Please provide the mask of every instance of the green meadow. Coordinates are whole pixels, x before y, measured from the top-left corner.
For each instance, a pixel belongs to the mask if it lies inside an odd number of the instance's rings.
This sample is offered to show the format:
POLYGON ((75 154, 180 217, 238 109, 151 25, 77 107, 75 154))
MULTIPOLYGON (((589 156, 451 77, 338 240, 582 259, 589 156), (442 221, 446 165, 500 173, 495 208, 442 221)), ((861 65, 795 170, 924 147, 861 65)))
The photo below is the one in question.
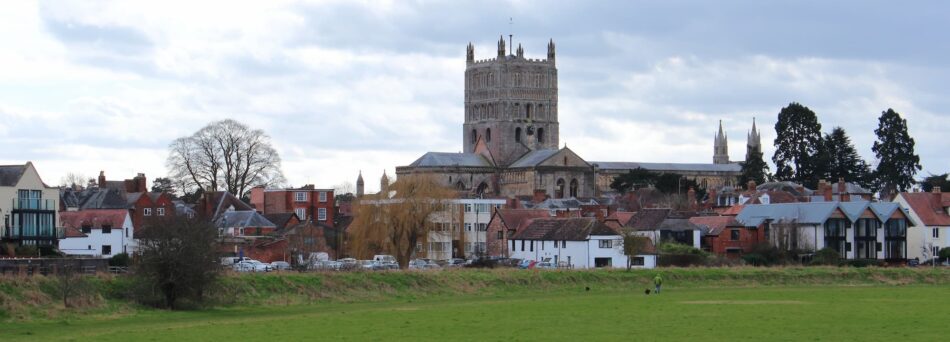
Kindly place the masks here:
MULTIPOLYGON (((82 314, 66 311, 44 314, 34 310, 30 317, 8 317, 0 326, 0 340, 177 341, 272 340, 506 340, 636 340, 766 340, 870 340, 945 340, 950 319, 950 288, 947 271, 921 271, 902 269, 738 269, 677 269, 661 270, 666 280, 662 294, 644 295, 651 272, 595 271, 556 272, 482 271, 308 275, 262 275, 229 277, 224 280, 233 290, 220 295, 247 297, 240 301, 198 310, 172 312, 127 305, 106 298, 99 308, 89 308, 82 314), (324 297, 316 297, 308 290, 323 288, 324 297)), ((6 294, 14 293, 7 285, 6 294)))

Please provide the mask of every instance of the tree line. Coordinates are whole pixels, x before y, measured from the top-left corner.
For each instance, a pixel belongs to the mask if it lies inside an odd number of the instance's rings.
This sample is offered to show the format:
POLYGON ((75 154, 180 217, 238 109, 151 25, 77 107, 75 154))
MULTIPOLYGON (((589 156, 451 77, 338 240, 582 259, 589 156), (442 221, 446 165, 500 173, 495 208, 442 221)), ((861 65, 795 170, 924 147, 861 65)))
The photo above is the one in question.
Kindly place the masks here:
POLYGON ((861 158, 850 138, 842 127, 834 127, 830 133, 822 133, 822 126, 813 110, 794 102, 781 109, 775 126, 776 136, 774 142, 775 152, 772 158, 776 168, 774 175, 770 173, 761 151, 753 151, 749 159, 741 163, 742 167, 740 182, 754 181, 760 184, 771 180, 796 182, 814 190, 822 179, 835 180, 842 178, 847 182, 855 183, 870 190, 884 194, 893 194, 907 190, 916 183, 914 177, 921 168, 919 156, 915 152, 915 142, 908 132, 907 121, 892 109, 884 110, 878 120, 878 126, 874 131, 877 138, 872 147, 877 162, 875 168, 861 158))

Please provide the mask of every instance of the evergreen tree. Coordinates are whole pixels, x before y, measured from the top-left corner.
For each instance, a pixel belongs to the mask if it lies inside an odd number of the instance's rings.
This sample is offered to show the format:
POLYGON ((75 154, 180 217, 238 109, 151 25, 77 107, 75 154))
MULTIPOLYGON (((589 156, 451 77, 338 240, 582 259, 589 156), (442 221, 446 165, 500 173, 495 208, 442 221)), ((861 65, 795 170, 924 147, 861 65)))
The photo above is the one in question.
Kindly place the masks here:
POLYGON ((769 172, 769 167, 763 159, 763 153, 756 150, 750 151, 748 160, 740 163, 741 167, 741 174, 739 177, 740 184, 746 184, 749 180, 754 181, 758 184, 762 184, 766 182, 771 178, 769 172))
POLYGON ((794 101, 780 111, 775 128, 777 136, 774 142, 776 150, 772 158, 776 166, 775 179, 800 182, 809 187, 814 188, 823 172, 819 171, 823 166, 816 156, 821 151, 822 137, 820 124, 815 113, 808 108, 794 101))
POLYGON ((937 175, 932 174, 920 182, 923 191, 927 192, 931 192, 935 187, 940 187, 942 191, 950 191, 950 179, 948 179, 948 173, 937 175))
POLYGON ((830 134, 825 135, 823 145, 822 162, 826 162, 827 177, 831 182, 843 177, 848 182, 856 183, 864 187, 871 187, 873 183, 870 167, 859 155, 843 128, 839 127, 835 127, 830 134))
POLYGON ((878 164, 875 174, 877 186, 886 194, 892 195, 899 191, 905 191, 915 183, 914 178, 917 171, 922 169, 919 160, 919 156, 915 154, 914 149, 915 143, 908 133, 906 120, 900 117, 901 116, 891 108, 884 112, 879 119, 879 127, 875 130, 878 140, 874 143, 872 148, 878 160, 878 164))

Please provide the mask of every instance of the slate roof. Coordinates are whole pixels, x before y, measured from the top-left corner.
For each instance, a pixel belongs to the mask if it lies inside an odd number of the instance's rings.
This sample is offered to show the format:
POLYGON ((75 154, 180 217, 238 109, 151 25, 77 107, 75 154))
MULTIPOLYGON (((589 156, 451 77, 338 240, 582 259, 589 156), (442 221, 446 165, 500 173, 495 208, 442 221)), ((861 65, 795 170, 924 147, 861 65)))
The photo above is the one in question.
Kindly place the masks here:
POLYGON ((60 199, 67 208, 78 208, 79 210, 98 209, 128 209, 130 204, 125 197, 125 193, 116 189, 108 188, 103 189, 97 188, 89 188, 77 191, 70 188, 62 188, 60 191, 60 199))
POLYGON ((26 170, 27 166, 26 164, 22 165, 0 165, 0 186, 12 187, 16 186, 23 174, 26 170))
POLYGON ((525 228, 517 232, 511 239, 516 240, 557 240, 580 241, 586 241, 590 235, 620 235, 620 233, 593 218, 536 218, 531 220, 525 228))
POLYGON ((534 209, 546 209, 550 210, 567 209, 579 209, 583 205, 598 205, 597 201, 591 199, 587 200, 583 200, 571 197, 572 198, 563 198, 559 199, 549 198, 539 203, 533 204, 525 204, 525 206, 534 209))
POLYGON ((700 163, 661 163, 639 162, 590 162, 594 165, 603 170, 630 170, 640 168, 652 171, 692 171, 715 172, 741 172, 741 167, 738 163, 722 164, 700 163))
MULTIPOLYGON (((866 189, 854 183, 845 182, 845 194, 872 194, 872 191, 866 189)), ((836 182, 831 185, 833 194, 839 194, 840 192, 839 190, 840 182, 836 182)))
POLYGON ((903 197, 910 207, 909 209, 913 210, 921 220, 921 224, 927 226, 950 226, 950 216, 947 212, 946 207, 950 205, 950 193, 940 193, 938 194, 921 192, 923 193, 901 193, 899 196, 903 197))
POLYGON ((274 223, 268 220, 263 216, 255 211, 228 211, 221 214, 219 218, 215 222, 215 226, 219 228, 233 228, 256 227, 277 227, 274 223))
POLYGON ((689 222, 699 227, 709 235, 718 235, 727 227, 732 226, 736 226, 738 223, 733 216, 697 216, 689 219, 689 222))
POLYGON ((738 222, 746 227, 757 227, 767 220, 771 220, 775 222, 786 221, 794 221, 800 224, 819 224, 824 223, 833 212, 840 207, 838 202, 809 202, 805 203, 789 203, 769 204, 745 205, 742 210, 736 218, 738 222))
POLYGON ((669 215, 672 209, 668 208, 649 208, 647 209, 642 209, 639 211, 630 219, 625 227, 637 230, 656 230, 659 226, 669 215))
POLYGON ((539 149, 527 153, 520 158, 509 166, 509 168, 527 168, 534 167, 540 164, 560 151, 557 149, 539 149))
POLYGON ((767 182, 756 186, 756 190, 761 191, 766 191, 770 190, 775 191, 779 190, 788 192, 794 196, 809 196, 815 193, 815 191, 804 187, 800 184, 788 181, 781 181, 779 182, 767 182), (800 193, 799 189, 804 190, 800 193))
POLYGON ((658 224, 653 230, 676 231, 702 230, 700 227, 690 222, 690 218, 676 218, 668 217, 658 224))
MULTIPOLYGON (((296 214, 291 212, 292 213, 281 213, 263 214, 264 218, 273 223, 274 223, 277 229, 284 229, 292 218, 296 217, 296 214)), ((298 221, 300 220, 298 217, 298 221)))
POLYGON ((451 166, 472 167, 492 167, 488 160, 478 154, 472 153, 456 153, 434 152, 427 152, 408 166, 413 167, 447 167, 451 166))

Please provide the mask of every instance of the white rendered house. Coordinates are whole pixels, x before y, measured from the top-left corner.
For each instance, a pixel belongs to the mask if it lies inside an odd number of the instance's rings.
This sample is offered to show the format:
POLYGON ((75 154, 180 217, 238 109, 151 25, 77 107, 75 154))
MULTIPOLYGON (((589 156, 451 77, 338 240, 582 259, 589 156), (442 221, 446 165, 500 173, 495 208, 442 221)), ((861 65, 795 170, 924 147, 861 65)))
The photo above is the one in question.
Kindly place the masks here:
MULTIPOLYGON (((552 263, 573 268, 627 268, 627 256, 623 254, 623 239, 620 233, 593 218, 535 218, 522 230, 518 232, 508 240, 509 254, 512 258, 552 263)), ((656 264, 655 255, 638 255, 633 258, 634 267, 643 268, 653 268, 656 264)))
POLYGON ((133 254, 136 245, 133 225, 128 210, 122 209, 95 209, 93 210, 69 211, 60 213, 60 219, 66 231, 65 237, 59 240, 59 250, 68 255, 82 255, 108 258, 121 253, 133 254))

